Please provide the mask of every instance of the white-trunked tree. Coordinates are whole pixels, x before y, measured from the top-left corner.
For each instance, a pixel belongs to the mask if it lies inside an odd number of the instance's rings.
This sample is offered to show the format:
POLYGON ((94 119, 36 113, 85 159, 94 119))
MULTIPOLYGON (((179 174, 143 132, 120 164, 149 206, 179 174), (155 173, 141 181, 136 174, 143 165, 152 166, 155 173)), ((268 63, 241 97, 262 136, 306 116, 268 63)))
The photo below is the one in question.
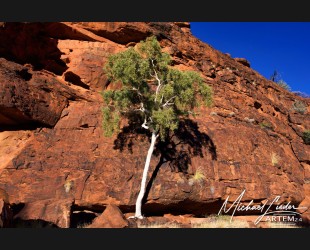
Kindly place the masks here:
POLYGON ((170 66, 171 60, 169 54, 163 52, 157 38, 153 36, 122 52, 110 56, 104 68, 111 82, 118 83, 118 87, 114 90, 105 90, 102 94, 105 104, 102 110, 103 114, 103 127, 105 136, 110 136, 119 129, 120 121, 121 117, 131 119, 133 113, 141 117, 141 126, 145 129, 150 131, 151 137, 150 146, 146 158, 142 177, 140 190, 136 202, 135 218, 143 219, 141 208, 142 202, 146 189, 146 183, 152 155, 158 138, 163 140, 169 132, 173 131, 178 128, 180 119, 184 119, 190 115, 195 115, 194 108, 203 105, 209 106, 212 102, 212 91, 211 87, 204 83, 202 78, 197 72, 191 71, 181 71, 170 66))

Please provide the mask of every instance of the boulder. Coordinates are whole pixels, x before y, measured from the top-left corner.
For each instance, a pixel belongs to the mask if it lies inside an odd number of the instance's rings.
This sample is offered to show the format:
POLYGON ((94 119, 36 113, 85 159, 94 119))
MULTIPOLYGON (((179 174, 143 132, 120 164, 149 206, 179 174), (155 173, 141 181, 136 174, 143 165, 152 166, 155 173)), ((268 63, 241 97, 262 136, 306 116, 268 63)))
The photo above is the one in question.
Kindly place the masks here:
POLYGON ((105 209, 101 215, 94 219, 94 221, 88 226, 85 227, 88 228, 123 228, 128 227, 129 223, 128 222, 125 218, 123 214, 120 210, 116 205, 108 205, 105 209))
POLYGON ((234 58, 236 61, 245 66, 250 68, 250 63, 247 59, 243 58, 234 58))
POLYGON ((37 221, 39 225, 40 223, 44 222, 50 226, 54 227, 65 228, 69 228, 70 226, 71 207, 74 200, 68 199, 66 200, 39 200, 32 202, 26 203, 19 213, 14 216, 14 220, 17 220, 19 224, 23 224, 19 221, 37 221))

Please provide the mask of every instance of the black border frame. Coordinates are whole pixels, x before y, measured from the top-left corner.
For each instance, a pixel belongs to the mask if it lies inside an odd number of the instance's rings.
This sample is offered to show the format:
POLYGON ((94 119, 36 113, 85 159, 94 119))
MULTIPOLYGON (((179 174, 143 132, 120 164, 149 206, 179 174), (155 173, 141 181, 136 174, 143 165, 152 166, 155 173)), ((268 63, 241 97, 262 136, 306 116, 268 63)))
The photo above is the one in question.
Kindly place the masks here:
MULTIPOLYGON (((204 7, 201 0, 191 0, 184 5, 179 2, 157 0, 153 2, 145 1, 95 1, 91 0, 81 2, 60 0, 48 1, 38 1, 31 0, 19 2, 15 1, 1 3, 0 14, 0 21, 13 22, 21 21, 26 22, 77 21, 161 21, 216 22, 264 22, 268 21, 285 22, 310 22, 310 13, 305 1, 295 1, 288 4, 269 1, 261 1, 257 2, 247 1, 204 1, 204 7)), ((170 246, 174 249, 181 247, 189 249, 199 248, 208 249, 212 247, 233 249, 241 247, 250 248, 256 247, 260 248, 277 247, 285 246, 295 248, 300 246, 303 240, 307 240, 307 228, 299 229, 26 229, 0 229, 1 246, 18 247, 59 248, 63 247, 90 249, 91 247, 102 248, 121 246, 128 248, 140 247, 147 248, 165 248, 170 246)))
POLYGON ((29 0, 25 1, 6 1, 0 4, 0 21, 25 21, 29 22, 42 21, 46 22, 55 21, 193 21, 214 21, 245 22, 243 21, 258 22, 274 21, 281 22, 310 22, 310 16, 307 6, 307 1, 298 0, 286 2, 269 1, 263 0, 257 1, 233 0, 218 0, 213 1, 191 0, 186 2, 157 0, 153 1, 134 0, 120 1, 89 0, 85 1, 61 0, 46 1, 29 0))

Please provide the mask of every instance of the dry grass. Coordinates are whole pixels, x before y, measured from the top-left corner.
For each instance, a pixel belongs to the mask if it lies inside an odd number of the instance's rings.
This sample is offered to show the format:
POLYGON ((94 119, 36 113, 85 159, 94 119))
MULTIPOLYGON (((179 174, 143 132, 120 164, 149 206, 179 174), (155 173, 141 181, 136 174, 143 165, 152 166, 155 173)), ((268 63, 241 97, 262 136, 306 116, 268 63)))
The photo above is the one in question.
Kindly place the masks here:
POLYGON ((192 224, 192 228, 250 228, 250 226, 248 222, 247 221, 235 219, 233 218, 231 222, 230 223, 231 216, 224 216, 220 215, 222 216, 215 216, 210 218, 210 221, 208 221, 201 223, 196 223, 192 224))
POLYGON ((303 228, 299 226, 298 226, 295 224, 290 223, 278 222, 268 222, 267 224, 268 228, 303 228))
POLYGON ((90 224, 91 226, 91 222, 87 223, 81 223, 77 225, 77 228, 87 228, 90 224))
POLYGON ((281 160, 281 157, 275 153, 272 153, 271 158, 271 162, 273 166, 274 166, 278 165, 280 160, 281 160))
POLYGON ((143 224, 138 224, 138 228, 181 228, 180 224, 170 222, 166 223, 162 223, 154 222, 155 223, 143 224))
POLYGON ((205 178, 206 180, 206 178, 201 169, 199 168, 198 168, 195 173, 189 180, 189 184, 192 185, 195 183, 201 183, 205 178))
POLYGON ((193 177, 192 176, 193 180, 198 181, 205 179, 205 177, 203 173, 202 173, 200 169, 198 169, 195 173, 193 177))
POLYGON ((67 180, 64 185, 65 191, 67 193, 71 190, 73 185, 73 181, 72 180, 68 181, 70 180, 67 180))

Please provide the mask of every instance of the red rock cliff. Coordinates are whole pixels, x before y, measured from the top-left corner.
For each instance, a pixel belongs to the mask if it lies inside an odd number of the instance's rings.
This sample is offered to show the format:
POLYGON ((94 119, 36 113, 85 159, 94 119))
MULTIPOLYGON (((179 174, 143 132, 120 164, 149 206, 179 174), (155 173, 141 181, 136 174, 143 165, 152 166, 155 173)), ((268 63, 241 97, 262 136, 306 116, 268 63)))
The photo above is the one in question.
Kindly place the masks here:
MULTIPOLYGON (((214 91, 214 105, 210 108, 200 110, 200 117, 182 124, 179 133, 185 142, 183 148, 174 144, 169 145, 169 161, 159 165, 159 155, 152 157, 150 179, 153 172, 152 183, 143 209, 146 215, 160 215, 166 213, 190 213, 199 216, 217 212, 228 195, 232 201, 246 188, 245 200, 253 200, 257 203, 281 195, 281 202, 290 202, 296 205, 309 206, 310 146, 303 142, 302 135, 305 130, 310 129, 309 100, 288 92, 262 76, 250 67, 245 59, 233 59, 192 36, 189 23, 2 23, 0 30, 0 187, 7 192, 16 219, 28 220, 40 219, 62 227, 72 226, 76 214, 83 210, 101 212, 109 204, 118 205, 123 212, 132 212, 139 189, 144 162, 149 143, 143 134, 133 135, 129 126, 112 138, 104 138, 101 124, 101 113, 102 101, 100 93, 108 83, 102 68, 109 54, 124 50, 152 34, 156 35, 165 51, 172 55, 174 67, 199 71, 214 91), (296 101, 302 101, 308 109, 301 112, 293 108, 296 101), (203 176, 198 179, 194 177, 197 171, 203 176), (187 160, 188 166, 185 170, 182 161, 187 160)), ((302 214, 305 220, 309 219, 309 209, 302 214)))

